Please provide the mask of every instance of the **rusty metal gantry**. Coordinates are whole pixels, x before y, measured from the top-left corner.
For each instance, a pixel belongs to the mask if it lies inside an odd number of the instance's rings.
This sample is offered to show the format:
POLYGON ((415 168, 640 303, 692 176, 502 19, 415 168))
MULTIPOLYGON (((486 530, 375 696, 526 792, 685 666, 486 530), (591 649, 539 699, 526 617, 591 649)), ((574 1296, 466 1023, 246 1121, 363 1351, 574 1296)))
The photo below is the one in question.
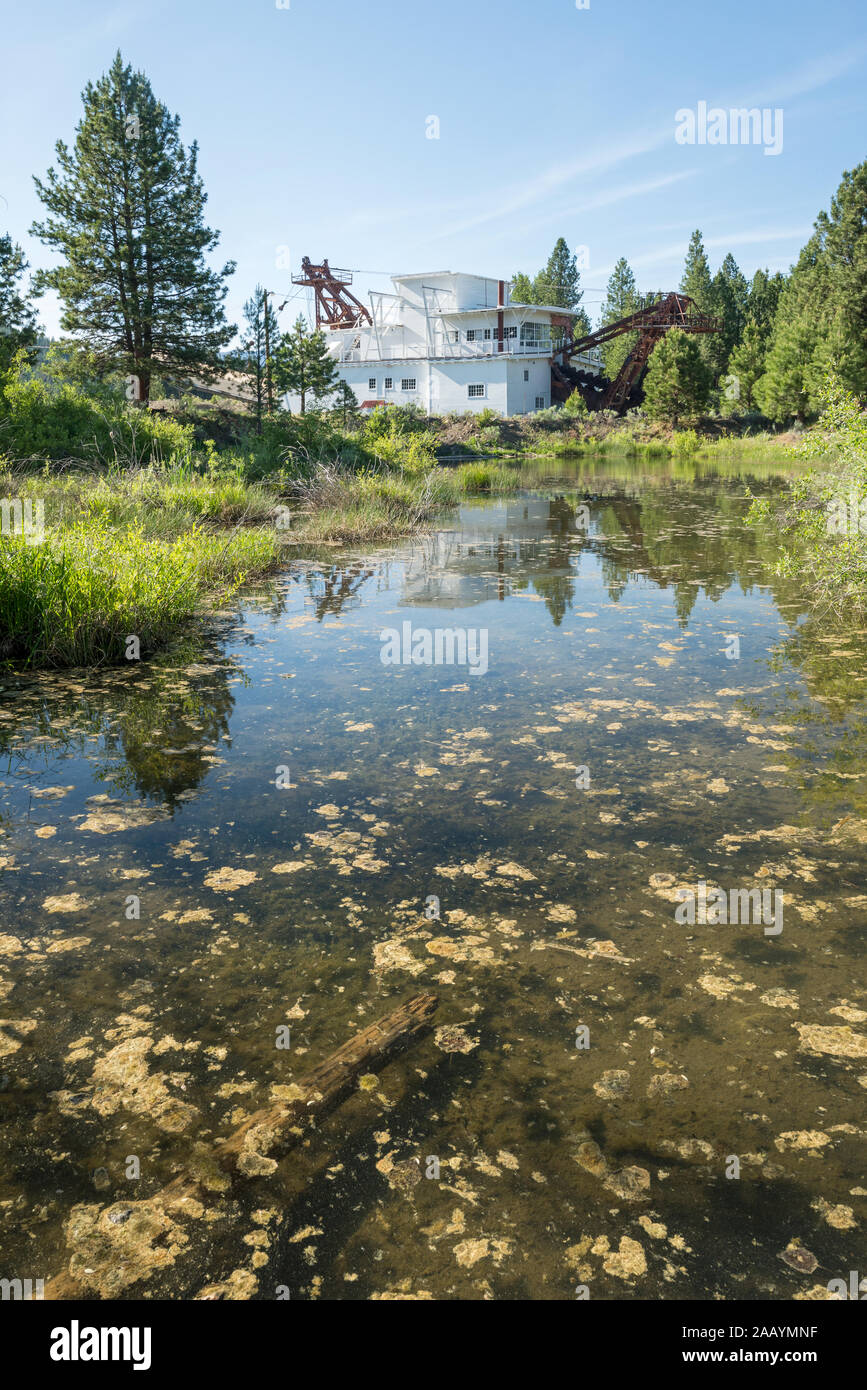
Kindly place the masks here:
POLYGON ((700 311, 690 296, 677 292, 669 292, 651 305, 580 338, 567 338, 552 355, 552 377, 564 389, 571 386, 590 387, 589 398, 587 390, 581 390, 587 403, 600 409, 622 410, 643 374, 652 351, 667 331, 675 327, 689 333, 706 333, 720 331, 720 320, 700 311), (593 393, 591 382, 576 380, 580 374, 569 366, 568 359, 576 354, 601 345, 626 332, 639 332, 638 340, 622 365, 616 378, 600 393, 593 393))
POLYGON ((315 296, 315 310, 317 330, 324 326, 337 329, 357 327, 364 323, 372 326, 372 319, 369 311, 346 287, 352 283, 353 275, 351 270, 330 268, 327 258, 320 264, 312 264, 309 257, 303 257, 301 274, 292 275, 292 283, 313 288, 315 296))

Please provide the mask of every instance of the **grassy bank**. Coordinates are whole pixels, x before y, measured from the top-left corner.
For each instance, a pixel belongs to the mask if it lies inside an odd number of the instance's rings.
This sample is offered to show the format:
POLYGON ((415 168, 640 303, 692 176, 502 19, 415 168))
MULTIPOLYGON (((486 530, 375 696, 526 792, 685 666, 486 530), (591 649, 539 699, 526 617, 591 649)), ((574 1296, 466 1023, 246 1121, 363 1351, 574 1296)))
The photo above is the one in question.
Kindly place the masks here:
POLYGON ((274 570, 300 546, 379 542, 427 527, 466 497, 511 494, 544 472, 543 459, 584 457, 644 462, 783 455, 779 441, 770 436, 708 439, 691 430, 661 435, 635 419, 576 419, 559 410, 510 421, 488 414, 429 420, 413 408, 379 410, 366 420, 343 423, 334 414, 276 415, 258 427, 242 406, 180 398, 143 413, 109 391, 91 395, 72 383, 30 379, 22 369, 3 378, 0 399, 0 497, 44 507, 44 538, 0 535, 0 661, 33 666, 93 665, 125 661, 131 637, 143 657, 165 643, 200 609, 227 601, 245 581, 274 570), (464 448, 466 461, 444 467, 437 461, 464 448))

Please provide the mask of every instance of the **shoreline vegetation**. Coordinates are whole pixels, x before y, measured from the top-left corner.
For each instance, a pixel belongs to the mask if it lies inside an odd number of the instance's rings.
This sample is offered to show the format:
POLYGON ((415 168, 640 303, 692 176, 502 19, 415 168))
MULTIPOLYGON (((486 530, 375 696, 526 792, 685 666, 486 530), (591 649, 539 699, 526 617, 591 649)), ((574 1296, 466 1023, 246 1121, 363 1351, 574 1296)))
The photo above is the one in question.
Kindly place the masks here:
MULTIPOLYGON (((141 410, 108 389, 95 399, 73 383, 40 378, 18 362, 0 386, 0 495, 40 519, 42 534, 4 534, 0 546, 0 663, 18 668, 98 666, 151 655, 201 612, 226 604, 246 582, 274 573, 309 547, 376 543, 429 529, 465 499, 512 495, 555 478, 561 486, 571 481, 559 465, 587 461, 661 469, 668 466, 788 466, 799 457, 833 455, 840 413, 809 431, 749 433, 742 422, 707 421, 704 428, 665 429, 634 411, 627 418, 575 417, 561 409, 508 421, 487 413, 430 420, 414 409, 391 407, 342 425, 328 411, 266 418, 261 433, 245 408, 186 397, 141 410), (465 452, 453 461, 456 444, 465 452)), ((790 509, 799 501, 813 509, 819 485, 813 472, 792 496, 781 563, 792 572, 802 540, 790 509)), ((768 502, 755 502, 751 515, 756 524, 768 521, 768 502)))

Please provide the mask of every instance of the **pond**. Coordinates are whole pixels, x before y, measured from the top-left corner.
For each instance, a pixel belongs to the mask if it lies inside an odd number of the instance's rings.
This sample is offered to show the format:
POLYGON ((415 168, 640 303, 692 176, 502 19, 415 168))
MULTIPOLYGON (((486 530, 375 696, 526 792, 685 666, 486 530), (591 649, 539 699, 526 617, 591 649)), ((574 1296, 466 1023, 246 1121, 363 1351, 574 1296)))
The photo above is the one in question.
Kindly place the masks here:
POLYGON ((109 672, 0 678, 0 1277, 50 1280, 69 1268, 90 1298, 790 1299, 863 1269, 867 993, 862 969, 867 867, 867 636, 811 618, 791 583, 774 575, 776 537, 745 524, 748 494, 781 486, 768 470, 620 466, 602 461, 545 466, 516 498, 466 503, 433 534, 367 550, 311 552, 155 661, 109 672), (278 1161, 264 1161, 193 1209, 154 1216, 147 1199, 180 1172, 208 1170, 216 1143, 365 1026, 423 990, 439 997, 434 1029, 393 1058, 278 1161))

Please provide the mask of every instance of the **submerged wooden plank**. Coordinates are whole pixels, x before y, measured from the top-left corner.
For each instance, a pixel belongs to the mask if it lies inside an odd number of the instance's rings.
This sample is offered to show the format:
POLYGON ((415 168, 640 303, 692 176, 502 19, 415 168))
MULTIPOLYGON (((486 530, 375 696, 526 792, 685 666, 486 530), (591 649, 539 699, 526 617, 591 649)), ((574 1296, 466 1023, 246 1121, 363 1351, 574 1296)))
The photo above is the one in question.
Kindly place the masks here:
MULTIPOLYGON (((412 1040, 426 1029, 438 1006, 437 996, 423 992, 362 1030, 294 1084, 292 1097, 255 1110, 230 1136, 215 1147, 214 1159, 230 1180, 267 1171, 269 1152, 287 1152, 299 1139, 298 1130, 305 1120, 326 1114, 348 1096, 361 1074, 382 1068, 399 1045, 412 1040)), ((201 1175, 183 1172, 145 1201, 152 1210, 171 1211, 174 1217, 183 1217, 185 1206, 192 1214, 193 1204, 206 1205, 215 1194, 201 1175)), ((47 1282, 44 1298, 58 1300, 86 1297, 90 1291, 70 1273, 60 1274, 47 1282)))

